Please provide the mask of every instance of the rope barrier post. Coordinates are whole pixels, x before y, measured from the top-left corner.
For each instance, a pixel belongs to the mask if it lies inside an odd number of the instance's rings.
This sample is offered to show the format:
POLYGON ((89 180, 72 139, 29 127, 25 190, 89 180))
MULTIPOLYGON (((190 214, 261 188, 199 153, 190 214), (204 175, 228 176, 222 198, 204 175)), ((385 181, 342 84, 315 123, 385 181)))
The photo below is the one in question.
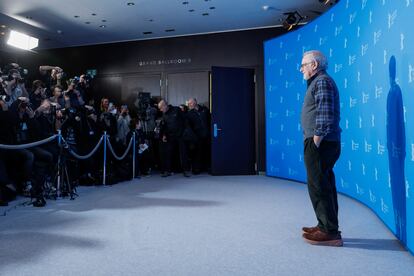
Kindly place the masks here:
POLYGON ((60 147, 62 140, 62 138, 61 131, 59 128, 58 133, 58 144, 60 147))
POLYGON ((104 153, 103 160, 104 158, 103 169, 103 184, 105 187, 106 183, 106 158, 107 142, 107 134, 105 130, 104 135, 104 146, 103 144, 104 153))
POLYGON ((61 167, 62 149, 62 136, 60 128, 58 131, 58 142, 59 152, 57 170, 57 179, 56 196, 60 197, 61 183, 61 167))
POLYGON ((134 131, 133 134, 133 138, 132 136, 133 142, 133 158, 132 163, 133 169, 132 167, 133 171, 133 179, 135 179, 135 173, 137 172, 135 172, 136 152, 136 135, 134 131))

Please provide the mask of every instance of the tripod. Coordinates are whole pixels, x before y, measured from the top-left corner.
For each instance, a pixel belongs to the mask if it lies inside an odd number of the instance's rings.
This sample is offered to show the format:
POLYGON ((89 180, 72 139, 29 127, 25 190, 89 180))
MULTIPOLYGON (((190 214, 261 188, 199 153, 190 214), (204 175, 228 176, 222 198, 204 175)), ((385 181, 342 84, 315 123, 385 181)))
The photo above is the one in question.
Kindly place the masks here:
POLYGON ((60 150, 56 167, 56 172, 53 183, 56 190, 54 197, 55 199, 58 197, 65 197, 69 195, 71 200, 74 200, 78 195, 76 192, 76 187, 73 186, 70 180, 69 176, 66 162, 67 157, 64 149, 68 149, 70 147, 66 143, 59 145, 60 150))

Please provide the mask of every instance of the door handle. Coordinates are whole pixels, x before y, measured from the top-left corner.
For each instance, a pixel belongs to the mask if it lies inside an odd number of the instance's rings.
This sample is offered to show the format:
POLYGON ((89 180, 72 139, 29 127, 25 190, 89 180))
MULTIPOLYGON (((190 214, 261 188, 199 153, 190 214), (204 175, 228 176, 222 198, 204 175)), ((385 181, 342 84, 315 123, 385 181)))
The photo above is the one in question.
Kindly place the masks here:
POLYGON ((216 123, 214 124, 213 125, 213 134, 214 138, 217 138, 218 134, 218 131, 222 131, 222 130, 220 127, 219 129, 216 123))

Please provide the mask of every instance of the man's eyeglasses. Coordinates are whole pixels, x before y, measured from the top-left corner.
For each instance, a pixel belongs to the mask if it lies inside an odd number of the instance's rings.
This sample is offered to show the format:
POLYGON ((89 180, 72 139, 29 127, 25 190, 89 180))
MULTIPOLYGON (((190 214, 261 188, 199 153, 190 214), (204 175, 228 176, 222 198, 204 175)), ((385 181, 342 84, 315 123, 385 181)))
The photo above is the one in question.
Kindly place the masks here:
POLYGON ((300 68, 302 69, 304 66, 314 63, 313 62, 312 60, 311 62, 309 62, 301 64, 300 68))

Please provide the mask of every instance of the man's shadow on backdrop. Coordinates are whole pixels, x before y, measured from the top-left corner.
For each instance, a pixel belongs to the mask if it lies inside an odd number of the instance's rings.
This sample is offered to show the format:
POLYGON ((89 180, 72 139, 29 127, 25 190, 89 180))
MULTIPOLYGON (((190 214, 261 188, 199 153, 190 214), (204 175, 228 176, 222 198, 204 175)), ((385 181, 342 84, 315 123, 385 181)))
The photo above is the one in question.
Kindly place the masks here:
POLYGON ((401 88, 396 82, 396 60, 394 56, 390 57, 389 66, 390 88, 387 98, 387 143, 389 166, 393 206, 396 229, 396 236, 405 246, 407 241, 406 232, 406 196, 405 173, 406 141, 404 118, 404 108, 401 88))

